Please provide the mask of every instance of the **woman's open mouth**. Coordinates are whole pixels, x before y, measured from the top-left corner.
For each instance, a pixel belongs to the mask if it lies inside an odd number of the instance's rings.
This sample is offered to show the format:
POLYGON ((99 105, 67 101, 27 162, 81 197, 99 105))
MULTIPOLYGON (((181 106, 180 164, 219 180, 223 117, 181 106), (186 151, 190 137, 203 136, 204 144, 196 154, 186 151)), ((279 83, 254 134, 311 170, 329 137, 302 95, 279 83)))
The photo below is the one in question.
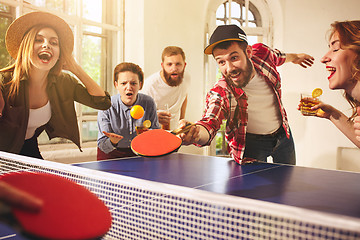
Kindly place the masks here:
POLYGON ((328 77, 328 79, 332 78, 332 77, 335 73, 336 72, 336 68, 334 67, 327 66, 326 68, 328 72, 329 70, 330 74, 328 77))
POLYGON ((52 57, 52 54, 48 52, 40 52, 38 55, 39 59, 43 62, 46 63, 50 61, 52 57))

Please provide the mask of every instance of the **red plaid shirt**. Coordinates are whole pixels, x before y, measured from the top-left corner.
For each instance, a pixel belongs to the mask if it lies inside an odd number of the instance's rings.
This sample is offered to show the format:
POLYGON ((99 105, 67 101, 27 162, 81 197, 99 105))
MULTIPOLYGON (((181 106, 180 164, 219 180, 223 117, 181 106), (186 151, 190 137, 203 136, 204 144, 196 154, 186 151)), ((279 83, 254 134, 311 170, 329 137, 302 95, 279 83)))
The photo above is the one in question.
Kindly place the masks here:
MULTIPOLYGON (((209 145, 214 138, 221 125, 223 120, 226 119, 226 125, 225 136, 229 146, 229 153, 237 163, 242 164, 246 162, 243 158, 245 147, 245 142, 246 130, 248 119, 247 100, 247 96, 241 88, 236 88, 231 85, 227 84, 226 80, 222 77, 209 92, 206 97, 206 106, 204 114, 201 120, 196 123, 203 126, 210 132, 210 141, 205 145, 209 145)), ((259 43, 252 46, 253 50, 253 55, 251 59, 257 73, 261 75, 272 88, 277 98, 283 121, 283 126, 286 131, 287 137, 290 134, 288 121, 284 107, 281 100, 281 81, 280 76, 275 67, 282 65, 285 61, 286 55, 278 50, 271 49, 263 44, 259 43)))

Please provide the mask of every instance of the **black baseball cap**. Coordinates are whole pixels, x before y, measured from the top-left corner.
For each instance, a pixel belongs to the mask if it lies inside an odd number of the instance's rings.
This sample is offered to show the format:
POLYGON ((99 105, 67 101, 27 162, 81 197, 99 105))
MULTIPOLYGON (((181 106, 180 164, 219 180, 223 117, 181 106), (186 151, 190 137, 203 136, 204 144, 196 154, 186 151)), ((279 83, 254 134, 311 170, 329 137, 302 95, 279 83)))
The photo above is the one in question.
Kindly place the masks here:
POLYGON ((243 41, 247 43, 247 38, 246 34, 239 26, 235 25, 222 25, 217 27, 213 33, 210 38, 209 45, 204 49, 204 53, 209 55, 213 53, 213 48, 218 44, 222 42, 229 41, 243 41))

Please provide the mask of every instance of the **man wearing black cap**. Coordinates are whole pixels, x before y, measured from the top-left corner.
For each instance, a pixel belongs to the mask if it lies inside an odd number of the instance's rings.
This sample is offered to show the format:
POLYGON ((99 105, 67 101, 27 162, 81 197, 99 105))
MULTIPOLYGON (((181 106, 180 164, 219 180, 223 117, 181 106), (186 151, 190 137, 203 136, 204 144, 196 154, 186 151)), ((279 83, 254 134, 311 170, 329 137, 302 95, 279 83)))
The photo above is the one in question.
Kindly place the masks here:
MULTIPOLYGON (((305 68, 313 64, 313 57, 306 54, 286 54, 276 49, 274 50, 261 43, 250 46, 247 41, 247 37, 244 31, 236 25, 223 25, 216 28, 210 39, 210 43, 204 50, 205 54, 212 54, 223 76, 208 93, 206 99, 206 107, 204 115, 188 133, 180 135, 183 140, 184 144, 195 144, 199 146, 209 145, 214 138, 223 120, 227 120, 226 125, 226 137, 229 147, 229 153, 237 163, 241 164, 255 160, 266 161, 268 156, 272 156, 274 162, 278 163, 295 164, 295 149, 285 110, 281 100, 281 80, 276 68, 286 62, 292 62, 305 68)), ((187 121, 183 120, 181 126, 187 121)))

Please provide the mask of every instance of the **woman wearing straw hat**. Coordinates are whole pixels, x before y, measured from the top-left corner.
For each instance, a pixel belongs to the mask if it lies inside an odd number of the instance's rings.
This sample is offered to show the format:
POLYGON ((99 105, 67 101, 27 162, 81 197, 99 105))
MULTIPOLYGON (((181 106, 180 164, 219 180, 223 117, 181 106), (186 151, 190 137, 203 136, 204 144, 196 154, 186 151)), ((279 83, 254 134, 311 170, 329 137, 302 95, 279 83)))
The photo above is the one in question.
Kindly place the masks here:
POLYGON ((0 119, 0 150, 38 158, 42 158, 38 146, 37 138, 44 129, 50 138, 61 137, 71 140, 80 148, 79 130, 74 105, 75 101, 97 109, 106 110, 111 106, 110 96, 77 64, 72 56, 74 37, 69 25, 62 19, 52 14, 44 12, 33 12, 22 16, 14 21, 8 28, 5 39, 7 49, 10 55, 15 59, 14 63, 0 71, 0 84, 1 90, 0 95, 0 111, 2 115, 0 119), (61 71, 63 69, 68 70, 76 76, 82 83, 78 82, 74 77, 61 71))

